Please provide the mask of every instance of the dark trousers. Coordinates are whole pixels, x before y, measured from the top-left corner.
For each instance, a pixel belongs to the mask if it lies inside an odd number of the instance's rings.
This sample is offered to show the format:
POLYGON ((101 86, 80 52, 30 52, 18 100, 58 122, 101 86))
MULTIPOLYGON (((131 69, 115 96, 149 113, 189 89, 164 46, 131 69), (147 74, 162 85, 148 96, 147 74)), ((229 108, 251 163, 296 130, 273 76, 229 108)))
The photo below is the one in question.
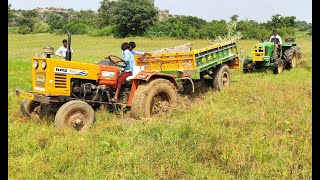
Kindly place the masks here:
POLYGON ((123 70, 119 76, 118 75, 116 87, 118 89, 120 89, 122 84, 126 81, 126 78, 132 75, 132 72, 125 72, 123 70))

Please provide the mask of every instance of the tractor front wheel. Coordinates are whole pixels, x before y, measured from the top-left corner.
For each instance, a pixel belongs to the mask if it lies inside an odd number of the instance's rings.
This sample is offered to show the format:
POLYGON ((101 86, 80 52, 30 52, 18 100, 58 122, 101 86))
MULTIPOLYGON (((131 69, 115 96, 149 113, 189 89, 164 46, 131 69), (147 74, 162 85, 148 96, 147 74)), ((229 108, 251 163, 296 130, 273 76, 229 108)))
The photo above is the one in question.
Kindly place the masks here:
POLYGON ((254 66, 252 62, 249 62, 246 58, 243 63, 243 73, 252 73, 254 68, 254 66))
POLYGON ((274 74, 279 74, 283 72, 284 66, 284 61, 280 58, 279 58, 277 59, 276 60, 274 64, 273 71, 274 74))
POLYGON ((156 79, 151 81, 146 84, 139 85, 136 91, 132 101, 131 110, 131 116, 136 119, 147 118, 158 114, 165 113, 171 110, 171 108, 175 106, 177 101, 178 95, 177 91, 174 85, 169 80, 160 78, 162 79, 156 79))
POLYGON ((59 128, 72 128, 80 132, 82 132, 89 128, 92 123, 94 122, 95 118, 95 114, 93 108, 87 103, 83 101, 79 100, 72 100, 62 105, 57 112, 55 118, 55 126, 59 128))
POLYGON ((30 117, 32 121, 38 122, 39 121, 43 118, 43 113, 41 111, 40 102, 38 102, 28 99, 23 99, 23 100, 20 106, 20 110, 22 114, 23 117, 30 117))

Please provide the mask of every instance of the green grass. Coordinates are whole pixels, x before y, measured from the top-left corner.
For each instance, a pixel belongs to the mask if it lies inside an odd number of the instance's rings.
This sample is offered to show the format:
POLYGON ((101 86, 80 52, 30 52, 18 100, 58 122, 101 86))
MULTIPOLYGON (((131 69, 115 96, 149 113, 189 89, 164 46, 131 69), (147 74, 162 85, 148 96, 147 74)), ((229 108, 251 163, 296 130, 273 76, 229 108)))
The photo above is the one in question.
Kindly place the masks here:
MULTIPOLYGON (((149 119, 134 121, 126 114, 123 120, 118 115, 98 110, 95 124, 88 132, 81 134, 71 131, 61 131, 54 128, 52 117, 46 121, 38 123, 32 122, 28 119, 21 118, 19 108, 22 99, 15 96, 15 88, 31 89, 31 59, 37 52, 41 54, 42 48, 48 45, 53 46, 56 50, 66 36, 59 36, 47 34, 23 35, 9 34, 8 85, 8 128, 8 179, 15 179, 311 179, 312 171, 312 103, 312 66, 311 39, 297 39, 297 43, 302 47, 303 55, 296 68, 278 75, 273 75, 271 70, 259 73, 244 74, 239 70, 231 70, 232 83, 230 87, 220 92, 207 91, 194 99, 183 97, 179 98, 179 106, 170 113, 149 119)), ((190 42, 194 44, 194 48, 201 48, 209 45, 206 40, 187 41, 181 40, 159 39, 155 40, 140 38, 117 39, 106 37, 74 36, 71 41, 74 52, 72 60, 92 63, 98 61, 111 54, 120 55, 120 46, 122 42, 134 40, 138 46, 136 50, 149 51, 190 42)), ((251 45, 257 42, 256 40, 241 40, 238 44, 248 56, 251 45)))

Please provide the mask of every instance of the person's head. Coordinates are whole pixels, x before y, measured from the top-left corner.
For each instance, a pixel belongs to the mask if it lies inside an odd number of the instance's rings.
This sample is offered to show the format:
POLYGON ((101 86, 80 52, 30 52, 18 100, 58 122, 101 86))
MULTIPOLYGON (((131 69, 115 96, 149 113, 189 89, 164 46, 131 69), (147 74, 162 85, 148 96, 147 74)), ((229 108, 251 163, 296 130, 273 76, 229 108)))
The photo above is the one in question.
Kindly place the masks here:
POLYGON ((130 46, 128 42, 124 42, 121 46, 121 48, 123 51, 130 48, 130 46))
POLYGON ((65 39, 64 38, 62 42, 64 47, 67 47, 67 40, 65 39))
POLYGON ((136 46, 135 42, 130 42, 129 45, 130 45, 129 50, 132 51, 136 46))
POLYGON ((273 30, 274 37, 275 36, 277 35, 277 31, 275 30, 273 30))

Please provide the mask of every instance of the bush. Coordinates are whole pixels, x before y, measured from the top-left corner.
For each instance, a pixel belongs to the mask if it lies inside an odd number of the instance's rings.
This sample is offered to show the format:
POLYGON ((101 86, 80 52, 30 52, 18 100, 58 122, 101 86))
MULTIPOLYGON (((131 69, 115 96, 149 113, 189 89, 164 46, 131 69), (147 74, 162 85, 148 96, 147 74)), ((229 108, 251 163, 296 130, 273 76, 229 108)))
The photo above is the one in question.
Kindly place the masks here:
POLYGON ((63 26, 63 32, 67 32, 68 29, 72 34, 77 34, 82 35, 80 34, 85 34, 89 33, 87 31, 87 25, 83 23, 71 22, 68 23, 63 26))
POLYGON ((8 27, 8 33, 17 34, 18 32, 19 27, 8 27))
POLYGON ((34 33, 45 33, 50 32, 50 26, 46 23, 41 22, 37 22, 35 25, 34 29, 34 33))
POLYGON ((89 32, 90 35, 93 36, 109 36, 113 35, 114 30, 114 26, 107 26, 105 27, 104 27, 100 29, 91 29, 89 32))
POLYGON ((23 25, 18 28, 18 33, 21 34, 28 34, 32 32, 31 28, 26 25, 23 25))

